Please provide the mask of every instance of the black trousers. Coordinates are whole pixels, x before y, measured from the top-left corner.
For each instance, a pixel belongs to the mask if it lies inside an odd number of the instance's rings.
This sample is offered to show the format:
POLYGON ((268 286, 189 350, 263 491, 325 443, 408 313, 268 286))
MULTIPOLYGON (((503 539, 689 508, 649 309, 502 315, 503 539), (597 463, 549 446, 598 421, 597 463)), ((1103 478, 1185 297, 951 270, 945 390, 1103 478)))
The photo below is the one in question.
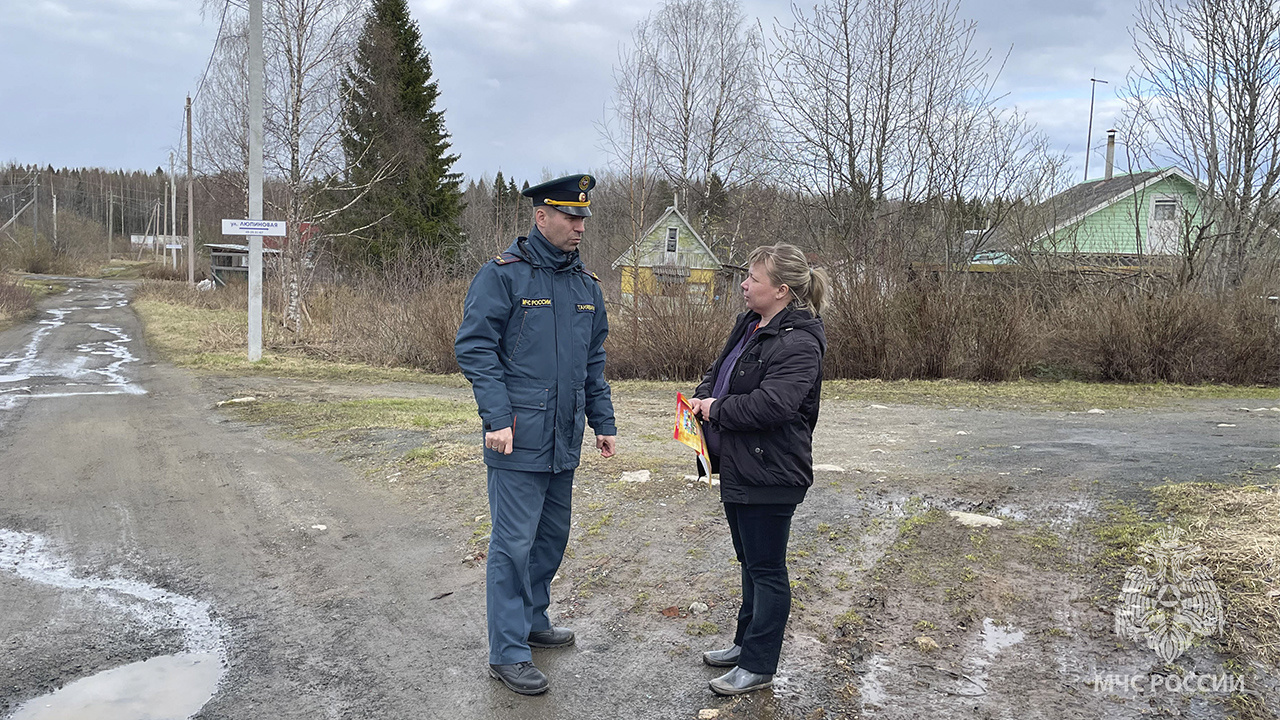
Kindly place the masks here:
POLYGON ((753 673, 775 675, 791 603, 791 597, 786 564, 786 555, 791 521, 796 504, 749 504, 723 503, 737 559, 741 565, 742 579, 742 604, 738 617, 734 643, 743 647, 738 667, 753 673))

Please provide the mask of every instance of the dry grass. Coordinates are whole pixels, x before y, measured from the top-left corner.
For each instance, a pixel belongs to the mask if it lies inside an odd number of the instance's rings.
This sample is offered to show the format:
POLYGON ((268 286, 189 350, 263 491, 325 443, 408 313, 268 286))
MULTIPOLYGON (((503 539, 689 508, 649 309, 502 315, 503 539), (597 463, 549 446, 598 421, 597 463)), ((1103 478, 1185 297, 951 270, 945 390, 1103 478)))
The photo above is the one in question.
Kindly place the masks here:
POLYGON ((231 410, 246 420, 279 424, 288 428, 293 437, 314 437, 329 433, 377 429, 428 430, 445 426, 462 424, 475 420, 475 413, 471 404, 430 398, 410 399, 375 398, 371 399, 320 402, 271 401, 231 406, 231 410))
POLYGON ((16 322, 30 318, 34 312, 35 305, 33 292, 18 281, 0 278, 0 331, 16 322))
POLYGON ((1204 483, 1192 483, 1163 486, 1154 490, 1162 511, 1172 513, 1187 530, 1188 539, 1201 547, 1204 564, 1211 569, 1224 598, 1227 640, 1232 650, 1241 655, 1257 659, 1274 666, 1280 663, 1280 493, 1275 485, 1235 486, 1204 483))
POLYGON ((976 408, 1084 411, 1096 408, 1105 409, 1159 407, 1186 400, 1215 399, 1255 399, 1275 392, 1249 387, 1222 385, 1185 385, 1169 383, 1135 383, 1131 384, 1067 381, 1052 382, 1025 380, 992 383, 957 380, 834 380, 824 382, 823 398, 855 400, 861 402, 899 403, 945 407, 959 406, 976 408))

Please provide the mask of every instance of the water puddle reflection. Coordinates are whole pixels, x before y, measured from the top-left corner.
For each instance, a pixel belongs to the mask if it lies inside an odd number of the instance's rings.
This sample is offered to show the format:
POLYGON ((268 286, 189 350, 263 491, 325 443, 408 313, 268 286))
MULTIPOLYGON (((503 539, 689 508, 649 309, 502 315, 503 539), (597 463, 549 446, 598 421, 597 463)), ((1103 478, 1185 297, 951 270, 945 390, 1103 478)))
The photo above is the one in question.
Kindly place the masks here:
POLYGON ((198 712, 213 695, 224 671, 217 654, 205 653, 162 656, 112 669, 72 683, 57 691, 26 703, 9 720, 16 720, 163 720, 186 719, 198 712))
POLYGON ((8 720, 46 720, 69 719, 118 720, 185 719, 197 712, 214 695, 225 668, 225 626, 212 616, 210 604, 143 582, 121 577, 99 577, 82 575, 41 536, 0 528, 0 570, 31 582, 81 594, 109 606, 126 610, 146 628, 180 628, 184 639, 184 652, 111 669, 72 683, 55 692, 28 702, 8 720))

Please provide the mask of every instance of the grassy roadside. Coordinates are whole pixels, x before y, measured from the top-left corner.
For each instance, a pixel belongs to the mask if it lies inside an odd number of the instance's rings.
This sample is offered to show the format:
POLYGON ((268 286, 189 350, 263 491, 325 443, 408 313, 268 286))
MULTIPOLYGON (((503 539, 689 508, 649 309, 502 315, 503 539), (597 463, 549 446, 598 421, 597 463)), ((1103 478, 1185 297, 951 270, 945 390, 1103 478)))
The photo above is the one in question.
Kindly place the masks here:
POLYGON ((143 298, 132 303, 142 321, 149 346, 166 360, 180 367, 215 374, 276 377, 327 381, 428 383, 450 387, 464 387, 467 381, 459 375, 430 374, 410 368, 382 368, 365 364, 311 357, 303 354, 264 349, 262 361, 251 362, 246 358, 247 334, 247 311, 196 307, 143 298))
POLYGON ((64 292, 67 286, 61 283, 42 281, 19 275, 0 275, 0 332, 18 323, 32 319, 35 315, 37 301, 42 298, 64 292))
POLYGON ((1223 600, 1226 617, 1226 641, 1233 652, 1273 665, 1280 664, 1280 493, 1275 484, 1236 486, 1211 483, 1187 483, 1159 487, 1152 490, 1161 511, 1175 518, 1175 524, 1185 530, 1187 540, 1200 548, 1201 560, 1213 573, 1223 600))
MULTIPOLYGON (((1233 399, 1263 400, 1270 406, 1280 404, 1280 389, 1250 386, 1151 384, 1115 384, 1062 381, 1051 382, 1023 380, 995 383, 952 380, 826 380, 823 386, 823 400, 922 405, 933 407, 962 407, 978 409, 1010 409, 1052 411, 1085 411, 1090 409, 1145 408, 1165 406, 1188 400, 1233 399)), ((611 382, 614 392, 661 393, 689 392, 696 386, 694 382, 629 380, 611 382)))
POLYGON ((1185 400, 1271 398, 1274 405, 1280 390, 1274 388, 1209 385, 1196 386, 1167 384, 1119 384, 1060 381, 1053 382, 1021 380, 998 383, 944 380, 913 380, 891 381, 869 380, 835 380, 824 382, 824 399, 854 399, 870 402, 915 404, 941 407, 960 406, 973 408, 1083 411, 1095 408, 1103 409, 1157 407, 1185 400))
POLYGON ((379 398, 332 402, 311 402, 269 401, 234 406, 234 410, 245 420, 270 422, 282 425, 288 429, 288 435, 298 438, 309 438, 328 433, 342 433, 373 429, 427 430, 474 421, 475 410, 467 403, 428 398, 412 399, 389 399, 379 398))

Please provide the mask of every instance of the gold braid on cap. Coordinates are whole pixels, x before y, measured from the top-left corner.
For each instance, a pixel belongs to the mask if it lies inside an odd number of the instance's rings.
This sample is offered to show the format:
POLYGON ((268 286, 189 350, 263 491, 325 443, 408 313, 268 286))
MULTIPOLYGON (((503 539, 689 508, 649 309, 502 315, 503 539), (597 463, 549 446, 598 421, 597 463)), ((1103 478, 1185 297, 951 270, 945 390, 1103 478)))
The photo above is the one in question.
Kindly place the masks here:
POLYGON ((590 201, 579 202, 575 201, 557 201, 546 198, 543 202, 548 205, 557 206, 582 207, 589 207, 590 201))

